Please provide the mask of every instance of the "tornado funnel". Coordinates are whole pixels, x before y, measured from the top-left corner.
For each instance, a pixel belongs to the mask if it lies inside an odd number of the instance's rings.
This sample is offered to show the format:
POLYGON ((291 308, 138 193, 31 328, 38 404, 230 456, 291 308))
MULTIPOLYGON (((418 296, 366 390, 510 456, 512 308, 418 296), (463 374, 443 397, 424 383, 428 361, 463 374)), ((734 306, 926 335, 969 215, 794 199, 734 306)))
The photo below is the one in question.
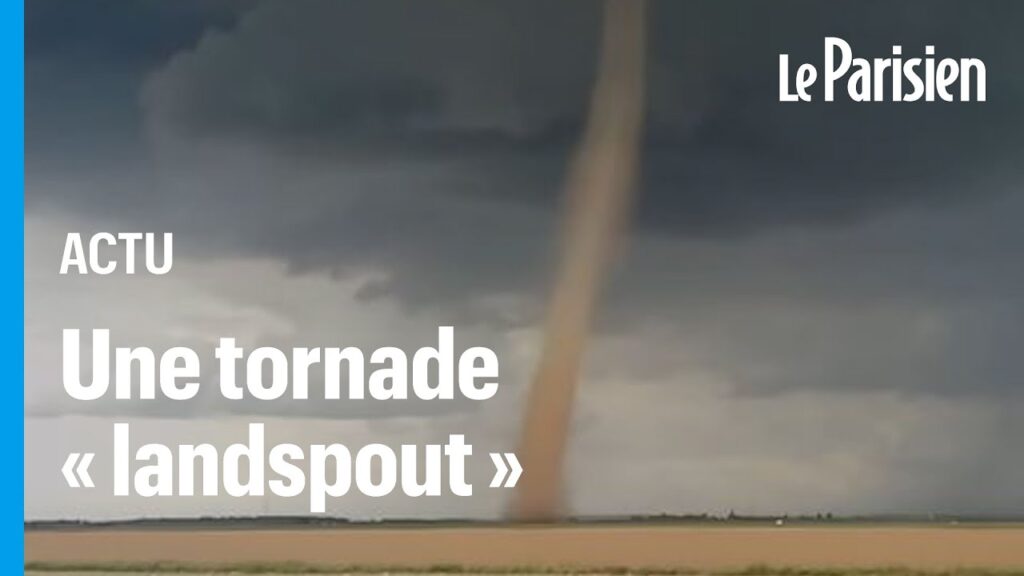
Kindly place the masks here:
POLYGON ((570 164, 565 189, 565 212, 558 267, 546 317, 544 340, 540 361, 529 390, 518 454, 525 471, 518 485, 511 511, 512 518, 524 521, 550 521, 563 515, 563 468, 573 406, 586 341, 602 285, 628 219, 638 168, 644 112, 645 56, 645 2, 641 0, 606 0, 603 12, 603 29, 597 75, 584 130, 570 164))

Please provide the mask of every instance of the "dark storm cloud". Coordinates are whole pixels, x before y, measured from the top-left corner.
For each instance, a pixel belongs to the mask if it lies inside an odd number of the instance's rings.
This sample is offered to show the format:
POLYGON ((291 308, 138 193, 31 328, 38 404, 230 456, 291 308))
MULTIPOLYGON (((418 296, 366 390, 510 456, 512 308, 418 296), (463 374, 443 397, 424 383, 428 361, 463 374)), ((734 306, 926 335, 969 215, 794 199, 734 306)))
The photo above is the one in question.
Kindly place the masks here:
MULTIPOLYGON (((30 172, 37 161, 45 164, 39 170, 48 171, 56 167, 89 170, 97 163, 110 163, 113 156, 118 164, 139 163, 139 111, 138 91, 145 74, 182 49, 193 46, 203 34, 213 29, 228 28, 251 3, 232 0, 185 0, 170 2, 159 0, 99 0, 83 2, 76 0, 31 0, 25 3, 27 159, 30 172)), ((40 199, 29 194, 29 202, 40 199)))
MULTIPOLYGON (((641 202, 641 221, 675 233, 711 235, 741 233, 777 224, 842 222, 916 201, 943 201, 983 193, 979 179, 994 172, 1017 178, 1024 112, 1017 54, 1024 44, 1013 31, 1024 14, 1019 4, 1003 3, 978 11, 963 3, 766 3, 664 3, 653 10, 651 107, 641 202), (820 62, 826 35, 844 36, 860 57, 888 56, 891 44, 902 44, 907 55, 923 53, 924 43, 936 44, 940 55, 979 57, 989 66, 989 102, 982 104, 856 104, 845 102, 791 105, 777 102, 777 54, 790 53, 794 62, 820 62)), ((229 37, 212 36, 193 53, 183 54, 149 84, 145 97, 152 119, 160 128, 189 138, 258 140, 291 152, 371 162, 453 162, 466 172, 487 175, 466 193, 506 195, 513 200, 552 203, 568 149, 577 134, 593 71, 596 16, 593 3, 367 3, 305 2, 299 5, 266 4, 229 37)))
MULTIPOLYGON (((686 235, 720 236, 747 233, 776 225, 835 224, 906 205, 963 199, 986 194, 991 180, 1019 178, 1024 115, 1016 24, 1024 15, 1019 3, 991 3, 982 11, 957 2, 729 4, 661 2, 652 13, 650 116, 639 205, 639 221, 655 230, 686 235), (833 33, 848 39, 859 56, 885 56, 894 42, 913 55, 934 42, 942 54, 980 57, 989 65, 989 103, 854 104, 846 102, 791 105, 777 102, 777 54, 787 51, 794 61, 820 61, 823 37, 833 33)), ((90 53, 110 71, 122 60, 145 57, 156 66, 174 54, 169 65, 152 71, 142 97, 151 132, 187 143, 210 141, 253 143, 323 164, 446 167, 463 175, 439 189, 426 190, 414 176, 393 186, 417 189, 417 196, 467 195, 477 199, 532 203, 548 211, 555 203, 566 160, 588 98, 595 57, 596 9, 592 2, 340 2, 318 1, 206 4, 145 2, 128 9, 93 10, 80 18, 54 0, 37 0, 29 12, 29 52, 72 62, 90 53), (222 30, 241 10, 250 9, 232 29, 222 30)), ((66 151, 60 162, 69 165, 102 154, 105 139, 125 149, 111 170, 148 162, 132 127, 117 132, 118 121, 136 118, 135 88, 112 95, 101 85, 77 95, 83 104, 67 107, 55 82, 30 83, 30 144, 66 151), (38 135, 56 124, 61 136, 47 139, 38 135)), ((334 190, 291 191, 294 209, 322 213, 334 207, 334 190)), ((51 77, 76 87, 66 65, 51 77)), ((211 193, 236 197, 245 193, 226 187, 211 193)), ((106 189, 104 204, 128 193, 106 189)), ((264 218, 279 221, 281 207, 276 205, 264 218)), ((314 246, 294 246, 295 256, 314 246)), ((203 201, 216 206, 207 189, 203 201)))
POLYGON ((31 0, 26 3, 25 17, 26 39, 26 58, 33 59, 51 57, 91 64, 95 68, 109 69, 131 63, 142 65, 155 63, 192 44, 212 26, 226 27, 236 19, 245 2, 232 0, 177 0, 173 2, 158 0, 96 0, 85 2, 74 0, 31 0))
MULTIPOLYGON (((214 33, 152 75, 142 94, 153 141, 179 154, 206 156, 181 163, 218 176, 174 189, 174 202, 205 207, 181 226, 206 236, 216 229, 239 248, 282 257, 298 268, 383 267, 390 278, 369 292, 420 304, 461 302, 468 296, 529 288, 550 240, 551 224, 570 147, 578 133, 593 74, 597 17, 594 3, 327 2, 261 3, 228 34, 214 33), (204 151, 220 147, 254 150, 285 159, 286 166, 269 170, 262 155, 224 165, 204 151), (246 218, 231 220, 238 204, 246 204, 246 218)), ((979 12, 962 3, 791 3, 780 5, 664 2, 654 5, 648 133, 639 203, 641 229, 675 236, 726 238, 791 227, 844 225, 896 210, 976 201, 1006 190, 1006 183, 1019 180, 1024 113, 1014 27, 1023 14, 1018 4, 979 12), (895 42, 912 55, 933 42, 942 54, 982 57, 989 67, 988 103, 853 104, 845 102, 792 105, 777 103, 777 55, 787 51, 795 61, 820 61, 824 35, 842 34, 862 57, 885 56, 895 42)))

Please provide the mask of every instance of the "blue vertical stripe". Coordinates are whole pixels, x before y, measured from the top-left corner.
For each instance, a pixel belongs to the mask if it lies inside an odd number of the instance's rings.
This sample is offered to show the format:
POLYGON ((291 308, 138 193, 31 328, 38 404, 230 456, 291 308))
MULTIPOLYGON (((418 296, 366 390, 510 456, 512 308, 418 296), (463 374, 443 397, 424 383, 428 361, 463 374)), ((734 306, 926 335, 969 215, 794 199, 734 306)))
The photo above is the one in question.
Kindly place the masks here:
POLYGON ((2 527, 0 531, 0 574, 23 574, 24 560, 24 229, 24 6, 22 0, 0 0, 0 76, 2 80, 0 96, 0 177, 3 186, 0 195, 0 292, 0 332, 4 391, 0 399, 0 436, 3 464, 0 474, 0 500, 2 504, 2 527))

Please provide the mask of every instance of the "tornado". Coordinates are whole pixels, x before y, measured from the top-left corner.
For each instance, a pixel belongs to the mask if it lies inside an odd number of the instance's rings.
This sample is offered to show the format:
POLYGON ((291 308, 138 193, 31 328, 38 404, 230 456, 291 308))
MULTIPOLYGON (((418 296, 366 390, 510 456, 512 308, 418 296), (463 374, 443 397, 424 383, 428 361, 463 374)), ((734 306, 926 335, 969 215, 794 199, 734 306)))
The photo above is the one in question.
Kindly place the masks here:
POLYGON ((645 103, 645 0, 606 0, 603 9, 603 28, 596 81, 589 104, 585 126, 570 163, 565 186, 565 209, 560 251, 555 281, 548 305, 541 357, 528 393, 520 441, 517 452, 524 469, 509 515, 517 521, 554 521, 563 515, 563 470, 571 418, 587 338, 603 283, 626 228, 637 177, 645 103))

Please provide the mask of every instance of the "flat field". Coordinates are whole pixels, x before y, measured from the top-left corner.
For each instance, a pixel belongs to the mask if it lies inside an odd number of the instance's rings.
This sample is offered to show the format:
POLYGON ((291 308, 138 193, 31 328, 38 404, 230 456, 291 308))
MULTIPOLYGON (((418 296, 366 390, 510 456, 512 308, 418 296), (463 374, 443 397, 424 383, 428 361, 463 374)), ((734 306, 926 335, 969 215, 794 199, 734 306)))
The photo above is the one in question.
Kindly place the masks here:
POLYGON ((1024 574, 1024 526, 762 526, 752 527, 672 525, 557 525, 551 526, 423 527, 391 527, 269 530, 133 529, 31 530, 26 533, 26 563, 30 570, 133 568, 146 573, 200 569, 302 573, 307 572, 464 572, 520 574, 565 572, 665 574, 671 572, 735 573, 753 566, 772 567, 764 573, 800 574, 878 571, 892 573, 965 569, 1024 574))

